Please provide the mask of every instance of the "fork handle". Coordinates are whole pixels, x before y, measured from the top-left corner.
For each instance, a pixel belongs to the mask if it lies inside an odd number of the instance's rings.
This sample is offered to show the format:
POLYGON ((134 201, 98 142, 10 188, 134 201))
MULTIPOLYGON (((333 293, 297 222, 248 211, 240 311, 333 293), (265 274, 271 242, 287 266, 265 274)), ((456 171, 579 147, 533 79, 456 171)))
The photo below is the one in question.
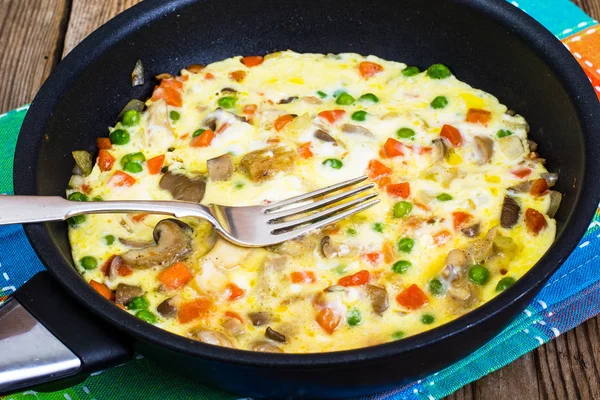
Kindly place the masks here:
POLYGON ((136 213, 136 212, 168 215, 179 217, 192 216, 204 218, 215 225, 217 221, 210 213, 208 208, 197 203, 174 201, 102 201, 80 202, 67 200, 58 196, 22 196, 2 195, 0 199, 0 225, 65 220, 74 216, 86 214, 115 213, 136 213))

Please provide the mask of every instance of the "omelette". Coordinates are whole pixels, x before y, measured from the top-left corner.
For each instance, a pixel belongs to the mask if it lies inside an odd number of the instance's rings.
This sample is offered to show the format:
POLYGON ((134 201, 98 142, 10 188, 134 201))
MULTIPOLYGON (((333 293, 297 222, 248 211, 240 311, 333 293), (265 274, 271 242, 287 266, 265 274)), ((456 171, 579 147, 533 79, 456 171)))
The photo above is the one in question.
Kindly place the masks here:
POLYGON ((175 219, 151 214, 103 214, 72 217, 68 220, 73 259, 82 276, 109 301, 150 324, 213 345, 264 352, 311 353, 354 349, 397 340, 437 327, 474 309, 510 287, 540 259, 554 241, 561 193, 551 189, 559 176, 546 170, 535 143, 527 138, 529 127, 524 118, 500 103, 494 96, 458 80, 443 63, 424 69, 359 54, 302 54, 286 51, 260 56, 234 57, 207 65, 190 65, 177 76, 160 74, 151 99, 129 102, 106 137, 97 138, 98 152, 94 159, 87 152, 74 152, 76 166, 66 194, 72 201, 137 200, 179 200, 236 206, 267 204, 363 175, 375 184, 382 202, 351 217, 280 245, 262 248, 240 248, 220 238, 208 222, 192 218, 175 219))

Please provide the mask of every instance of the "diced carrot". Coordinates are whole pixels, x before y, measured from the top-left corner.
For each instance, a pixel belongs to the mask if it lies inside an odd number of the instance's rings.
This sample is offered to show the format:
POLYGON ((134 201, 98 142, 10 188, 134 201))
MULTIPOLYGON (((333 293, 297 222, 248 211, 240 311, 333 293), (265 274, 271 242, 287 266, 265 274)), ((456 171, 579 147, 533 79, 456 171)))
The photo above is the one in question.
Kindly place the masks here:
POLYGON ((223 314, 228 317, 237 319, 238 320, 242 323, 244 323, 244 321, 241 316, 237 313, 233 311, 227 311, 223 314))
POLYGON ((311 142, 307 142, 298 146, 297 150, 301 158, 307 159, 312 157, 313 155, 311 148, 311 142))
POLYGON ((528 232, 536 236, 540 233, 539 232, 547 226, 547 222, 545 218, 541 213, 534 209, 528 208, 525 213, 524 219, 528 232))
POLYGON ((422 147, 419 147, 417 152, 419 155, 428 154, 432 152, 432 147, 424 146, 420 146, 422 147))
POLYGON ((111 177, 108 182, 109 184, 113 186, 120 187, 124 186, 129 187, 133 185, 137 182, 135 178, 124 172, 117 170, 111 177))
POLYGON ((368 176, 372 179, 376 179, 389 174, 392 172, 392 169, 388 167, 384 164, 381 162, 377 160, 371 160, 368 165, 368 176))
POLYGON ((524 167, 525 168, 521 168, 511 171, 511 172, 514 176, 520 178, 520 179, 524 179, 526 177, 531 174, 532 170, 530 168, 524 167))
POLYGON ((111 170, 114 164, 115 160, 115 158, 105 149, 101 149, 99 150, 98 159, 98 165, 101 171, 107 171, 111 170))
POLYGON ((161 155, 157 156, 147 160, 147 167, 150 174, 153 175, 158 174, 161 170, 165 159, 165 155, 161 155))
POLYGON ((186 323, 192 321, 201 317, 206 314, 211 310, 213 306, 213 302, 209 298, 203 297, 190 302, 185 303, 180 306, 178 313, 178 321, 181 323, 186 323))
POLYGON ((458 129, 450 125, 444 124, 440 132, 440 136, 447 139, 450 144, 454 147, 460 147, 462 144, 462 137, 458 129))
POLYGON ((189 137, 189 133, 186 133, 182 135, 179 138, 179 139, 184 140, 188 139, 189 137))
POLYGON ((364 78, 367 78, 372 76, 382 71, 383 71, 383 67, 380 65, 372 62, 364 61, 359 64, 359 71, 360 75, 364 78))
POLYGON ((276 144, 281 142, 281 138, 277 137, 271 137, 267 139, 267 143, 272 144, 276 144))
POLYGON ((394 246, 391 241, 385 241, 382 247, 382 253, 384 257, 384 261, 385 263, 389 263, 393 261, 395 257, 394 246))
POLYGON ((133 269, 127 265, 123 263, 120 263, 117 267, 117 274, 122 277, 124 277, 129 276, 133 274, 133 269))
POLYGON ((452 235, 448 230, 443 230, 433 235, 432 236, 433 239, 435 244, 439 246, 444 244, 448 242, 451 239, 452 235))
POLYGON ((246 76, 248 72, 241 70, 238 71, 234 71, 229 74, 230 79, 231 79, 237 82, 242 82, 246 76))
POLYGON ((86 184, 82 184, 81 189, 82 192, 86 194, 90 194, 91 192, 91 188, 86 184))
POLYGON ((192 147, 206 147, 210 145, 215 136, 215 134, 212 130, 208 129, 198 136, 193 138, 190 143, 191 148, 192 147))
POLYGON ((483 125, 487 125, 491 118, 491 112, 481 109, 470 108, 467 112, 466 121, 470 123, 478 123, 483 125))
POLYGON ((214 79, 216 77, 211 73, 209 72, 204 75, 204 77, 205 79, 210 80, 214 79))
POLYGON ((316 277, 314 273, 311 271, 295 271, 290 274, 291 281, 294 283, 313 283, 316 281, 316 277))
POLYGON ((253 104, 249 104, 249 105, 244 106, 243 111, 247 121, 251 120, 253 117, 257 109, 257 105, 253 104))
POLYGON ((205 67, 204 65, 198 64, 189 64, 185 69, 189 72, 193 74, 197 74, 202 71, 205 67))
POLYGON ((344 115, 347 113, 343 110, 326 110, 328 111, 323 111, 319 113, 318 114, 319 117, 325 119, 329 124, 333 124, 337 121, 344 117, 344 115))
POLYGON ((416 202, 413 204, 420 209, 424 211, 430 211, 430 207, 422 203, 416 202))
POLYGON ((380 188, 384 188, 388 185, 391 184, 391 178, 387 176, 385 176, 376 180, 377 184, 380 188))
POLYGON ((193 277, 183 262, 178 262, 163 270, 158 276, 158 278, 165 287, 170 290, 174 290, 188 283, 193 277))
MULTIPOLYGON (((382 258, 382 253, 380 252, 369 252, 364 255, 367 260, 372 264, 377 264, 382 258)), ((345 286, 354 286, 352 285, 342 285, 345 286)))
POLYGON ((263 63, 264 59, 263 56, 246 56, 241 59, 242 63, 248 67, 252 67, 257 66, 263 63))
POLYGON ((365 270, 361 270, 355 274, 343 277, 338 280, 338 284, 342 286, 359 286, 368 283, 369 279, 370 279, 370 275, 369 271, 365 270))
POLYGON ((279 117, 275 120, 273 125, 276 131, 280 131, 285 128, 285 126, 291 122, 295 117, 291 114, 287 114, 279 117))
POLYGON ((159 86, 156 86, 152 96, 152 101, 156 101, 162 99, 166 100, 167 104, 175 107, 179 107, 182 105, 182 101, 181 90, 183 86, 183 83, 175 79, 162 79, 159 86))
POLYGON ((113 300, 114 298, 114 294, 105 284, 98 282, 94 280, 90 280, 89 282, 90 286, 94 289, 100 294, 104 297, 109 300, 113 300))
POLYGON ((220 134, 224 132, 230 125, 229 123, 225 122, 220 126, 216 132, 216 134, 220 134))
POLYGON ((386 191, 389 195, 406 199, 410 196, 410 184, 407 182, 401 182, 403 183, 391 184, 387 185, 386 187, 386 191))
POLYGON ((392 138, 388 138, 385 143, 383 147, 383 152, 386 157, 391 158, 399 156, 404 156, 404 145, 398 141, 392 138))
POLYGON ((423 307, 428 303, 428 298, 424 292, 415 284, 413 284, 397 295, 396 300, 400 305, 410 310, 417 310, 423 307))
POLYGON ((143 214, 138 214, 134 215, 131 219, 135 222, 140 222, 147 218, 149 214, 145 213, 141 213, 143 214))
POLYGON ((334 309, 328 308, 324 308, 318 313, 316 317, 316 321, 322 329, 326 332, 331 335, 335 330, 339 324, 341 320, 341 316, 334 309))
POLYGON ((531 187, 530 192, 532 195, 537 196, 543 195, 548 189, 549 187, 547 182, 544 178, 540 178, 535 180, 534 180, 531 187))
POLYGON ((97 145, 98 149, 102 150, 103 149, 105 150, 113 148, 109 138, 101 137, 103 138, 97 138, 97 145))
POLYGON ((472 217, 471 214, 465 212, 459 211, 457 211, 452 213, 453 222, 454 230, 458 230, 462 228, 470 221, 472 217))
POLYGON ((241 288, 234 283, 231 283, 227 284, 226 289, 229 293, 228 299, 231 301, 241 298, 244 294, 245 290, 241 288))

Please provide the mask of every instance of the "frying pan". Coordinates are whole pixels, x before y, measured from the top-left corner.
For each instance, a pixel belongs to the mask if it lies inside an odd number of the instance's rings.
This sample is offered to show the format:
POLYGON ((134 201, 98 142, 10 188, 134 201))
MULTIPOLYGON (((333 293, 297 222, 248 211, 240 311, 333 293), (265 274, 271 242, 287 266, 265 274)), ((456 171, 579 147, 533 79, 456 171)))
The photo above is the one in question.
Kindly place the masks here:
POLYGON ((71 151, 78 149, 94 150, 95 137, 104 136, 128 99, 149 97, 153 88, 152 76, 162 72, 176 73, 191 62, 204 64, 236 55, 262 54, 290 48, 298 52, 357 52, 424 67, 439 62, 449 65, 458 78, 492 94, 527 118, 531 126, 531 138, 539 143, 539 151, 547 160, 548 170, 560 172, 557 188, 565 197, 557 215, 558 233, 554 245, 535 266, 510 289, 475 310, 447 324, 403 340, 356 350, 317 354, 266 354, 216 347, 163 331, 134 317, 107 302, 82 280, 72 264, 65 223, 36 224, 24 227, 31 242, 49 272, 37 275, 18 291, 0 316, 0 393, 57 381, 52 388, 73 383, 92 372, 127 360, 135 350, 171 370, 228 391, 259 398, 328 398, 354 396, 386 390, 446 367, 490 340, 520 312, 570 253, 584 233, 599 201, 600 189, 596 175, 600 170, 600 105, 585 75, 566 49, 536 21, 502 0, 392 0, 348 0, 341 2, 330 0, 231 1, 213 0, 147 0, 102 26, 69 54, 43 86, 33 102, 25 120, 17 144, 14 173, 15 193, 25 195, 63 195, 72 169, 71 151), (138 58, 146 65, 146 85, 132 89, 129 74, 138 58))

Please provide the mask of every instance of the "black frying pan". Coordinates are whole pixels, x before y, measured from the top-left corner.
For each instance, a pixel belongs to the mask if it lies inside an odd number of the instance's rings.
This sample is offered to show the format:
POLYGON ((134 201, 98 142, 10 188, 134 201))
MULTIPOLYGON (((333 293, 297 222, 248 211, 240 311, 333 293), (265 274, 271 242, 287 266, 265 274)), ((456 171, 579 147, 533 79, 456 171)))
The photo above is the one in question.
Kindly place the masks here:
MULTIPOLYGON (((499 332, 529 302, 552 273, 565 260, 583 234, 600 198, 597 174, 600 169, 600 107, 586 76, 564 46, 538 23, 503 0, 487 0, 301 1, 147 0, 104 25, 70 53, 44 85, 29 110, 18 141, 15 163, 15 190, 16 194, 63 195, 72 169, 71 150, 80 149, 94 150, 95 137, 106 136, 108 128, 128 99, 150 96, 153 84, 151 77, 162 72, 176 73, 183 66, 193 63, 204 64, 236 55, 261 54, 290 48, 298 52, 357 52, 425 67, 438 61, 449 65, 458 78, 493 94, 529 120, 532 140, 536 140, 550 170, 561 173, 557 188, 565 196, 557 217, 559 227, 556 242, 536 266, 510 289, 488 303, 444 326, 400 341, 357 350, 320 354, 263 354, 211 346, 168 333, 119 310, 94 292, 74 270, 64 223, 29 225, 25 229, 36 251, 56 281, 45 274, 38 275, 14 296, 82 361, 82 365, 67 374, 76 377, 127 359, 133 348, 166 367, 206 383, 252 397, 341 397, 377 392, 397 386, 440 369, 469 354, 499 332), (129 75, 136 60, 142 59, 146 68, 146 85, 132 89, 129 75)), ((21 383, 27 386, 50 379, 39 375, 21 383)), ((65 372, 58 372, 54 379, 64 377, 65 372)))

